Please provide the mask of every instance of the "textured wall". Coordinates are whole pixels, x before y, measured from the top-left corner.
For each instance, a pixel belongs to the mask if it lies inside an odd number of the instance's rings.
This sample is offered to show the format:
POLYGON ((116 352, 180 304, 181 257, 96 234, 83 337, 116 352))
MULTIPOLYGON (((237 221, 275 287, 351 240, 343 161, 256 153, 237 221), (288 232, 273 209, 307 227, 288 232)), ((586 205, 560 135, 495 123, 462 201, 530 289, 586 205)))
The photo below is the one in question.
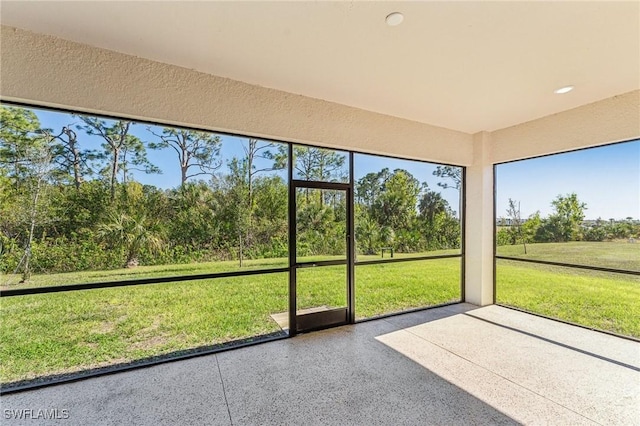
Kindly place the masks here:
POLYGON ((534 156, 565 151, 580 148, 633 139, 640 137, 640 90, 627 93, 522 124, 492 132, 491 137, 493 146, 491 161, 495 163, 534 156))
POLYGON ((467 134, 306 97, 261 87, 197 72, 180 67, 164 64, 8 27, 1 27, 1 72, 0 93, 3 99, 70 108, 87 112, 102 113, 263 137, 335 147, 464 165, 472 163, 472 138, 467 134))

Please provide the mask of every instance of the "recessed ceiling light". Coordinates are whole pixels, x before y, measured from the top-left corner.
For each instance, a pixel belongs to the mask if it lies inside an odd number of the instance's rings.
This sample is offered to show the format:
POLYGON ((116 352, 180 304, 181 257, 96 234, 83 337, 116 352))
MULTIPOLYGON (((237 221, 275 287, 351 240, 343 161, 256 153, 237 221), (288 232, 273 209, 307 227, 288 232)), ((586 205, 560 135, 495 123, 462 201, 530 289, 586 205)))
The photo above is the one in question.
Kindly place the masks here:
POLYGON ((573 90, 574 88, 574 86, 570 85, 569 86, 565 86, 558 89, 554 91, 554 93, 559 94, 564 94, 569 92, 573 90))
POLYGON ((387 16, 385 20, 388 26, 396 26, 403 22, 404 17, 402 13, 398 12, 393 12, 387 16))

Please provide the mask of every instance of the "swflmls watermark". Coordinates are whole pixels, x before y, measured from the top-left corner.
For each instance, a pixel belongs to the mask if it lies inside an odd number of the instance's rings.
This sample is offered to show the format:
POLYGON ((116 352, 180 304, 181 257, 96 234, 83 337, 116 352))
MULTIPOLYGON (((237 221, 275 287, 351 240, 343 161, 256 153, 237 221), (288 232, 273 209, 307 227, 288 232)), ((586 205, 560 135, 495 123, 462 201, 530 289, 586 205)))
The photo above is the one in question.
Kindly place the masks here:
POLYGON ((4 409, 3 412, 4 419, 9 420, 55 420, 70 419, 69 409, 62 409, 52 408, 50 409, 4 409))

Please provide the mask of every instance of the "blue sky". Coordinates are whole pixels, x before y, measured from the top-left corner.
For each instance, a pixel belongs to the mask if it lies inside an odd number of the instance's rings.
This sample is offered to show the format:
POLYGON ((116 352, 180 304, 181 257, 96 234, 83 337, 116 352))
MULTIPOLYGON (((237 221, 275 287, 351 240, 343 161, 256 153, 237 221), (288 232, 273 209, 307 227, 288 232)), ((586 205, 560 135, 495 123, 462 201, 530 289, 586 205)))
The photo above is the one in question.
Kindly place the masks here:
POLYGON ((498 165, 496 169, 497 215, 505 217, 509 198, 520 202, 522 216, 526 217, 539 210, 543 217, 552 212, 551 201, 558 196, 575 192, 580 200, 587 204, 585 219, 623 219, 630 216, 637 220, 640 216, 640 141, 622 143, 498 165))

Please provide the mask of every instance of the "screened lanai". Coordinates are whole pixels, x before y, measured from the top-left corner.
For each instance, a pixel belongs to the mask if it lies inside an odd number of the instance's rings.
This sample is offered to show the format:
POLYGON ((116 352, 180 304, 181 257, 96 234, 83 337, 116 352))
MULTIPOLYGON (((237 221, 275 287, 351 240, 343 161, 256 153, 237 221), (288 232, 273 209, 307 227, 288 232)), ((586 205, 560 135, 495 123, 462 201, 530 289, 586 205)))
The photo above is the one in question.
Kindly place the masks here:
MULTIPOLYGON (((567 381, 588 390, 601 383, 584 377, 600 361, 615 370, 611 394, 629 403, 600 415, 589 412, 579 421, 626 423, 639 392, 621 386, 637 378, 640 298, 640 6, 636 2, 27 2, 1 1, 0 258, 2 393, 13 409, 69 409, 87 406, 89 396, 103 402, 116 392, 147 393, 149 376, 169 383, 215 367, 219 374, 202 380, 223 386, 214 417, 221 423, 297 423, 305 416, 290 409, 296 396, 313 398, 313 375, 305 376, 303 388, 277 370, 302 368, 287 357, 308 347, 317 357, 300 359, 328 385, 327 408, 345 404, 347 423, 358 424, 375 400, 351 398, 368 374, 384 389, 398 385, 396 379, 422 372, 413 389, 428 402, 436 395, 427 382, 448 389, 446 404, 408 412, 407 424, 432 414, 434 423, 443 423, 458 404, 465 407, 452 423, 467 423, 478 414, 488 423, 537 422, 525 401, 534 393, 553 406, 548 421, 568 419, 590 404, 605 407, 607 396, 565 398, 550 380, 532 383, 529 375, 513 377, 518 368, 486 364, 497 347, 475 338, 479 335, 513 343, 510 362, 537 360, 544 375, 555 374, 546 357, 521 349, 562 350, 560 366, 582 363, 567 381), (234 367, 257 365, 261 356, 275 357, 259 373, 265 395, 275 390, 287 407, 242 411, 240 383, 233 383, 234 367), (505 404, 507 383, 496 384, 505 394, 473 386, 505 376, 519 388, 516 405, 505 404), (465 358, 467 377, 447 375, 452 356, 465 358), (377 377, 374 366, 383 359, 400 367, 377 377), (594 348, 595 342, 620 347, 621 356, 594 348), (58 399, 70 381, 77 381, 74 397, 58 399), (343 373, 339 378, 324 374, 324 360, 343 373), (339 367, 341 350, 355 369, 339 367), (374 350, 358 359, 358 344, 374 350), (90 385, 117 379, 103 391, 90 385), (137 377, 146 377, 144 386, 132 386, 137 377), (36 406, 42 394, 49 405, 36 406)), ((403 393, 377 391, 383 404, 402 406, 403 393)), ((151 401, 139 399, 151 409, 134 423, 159 419, 151 401)), ((313 424, 339 421, 328 414, 309 418, 313 424)), ((93 418, 82 408, 74 421, 93 418)))

